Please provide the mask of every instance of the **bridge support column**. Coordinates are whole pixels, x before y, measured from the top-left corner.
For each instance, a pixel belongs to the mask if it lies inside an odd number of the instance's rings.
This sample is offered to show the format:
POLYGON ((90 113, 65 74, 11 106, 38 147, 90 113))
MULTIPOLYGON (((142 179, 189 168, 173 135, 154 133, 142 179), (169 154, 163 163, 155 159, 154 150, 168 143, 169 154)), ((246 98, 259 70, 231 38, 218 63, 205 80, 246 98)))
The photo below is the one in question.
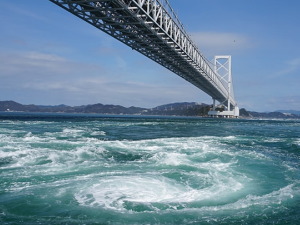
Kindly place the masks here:
POLYGON ((215 102, 216 104, 216 100, 214 98, 213 101, 213 106, 212 110, 215 111, 216 107, 215 102))

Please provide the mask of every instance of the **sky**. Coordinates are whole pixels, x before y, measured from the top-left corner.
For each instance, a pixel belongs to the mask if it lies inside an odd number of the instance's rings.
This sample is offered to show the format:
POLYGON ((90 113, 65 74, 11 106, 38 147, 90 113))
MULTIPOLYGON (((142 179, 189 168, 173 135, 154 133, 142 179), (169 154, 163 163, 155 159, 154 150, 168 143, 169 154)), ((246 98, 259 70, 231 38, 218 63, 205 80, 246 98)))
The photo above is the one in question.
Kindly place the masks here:
MULTIPOLYGON (((133 106, 152 108, 159 105, 177 102, 195 102, 212 104, 212 98, 175 74, 68 12, 62 9, 48 0, 0 0, 0 101, 11 100, 24 104, 53 105, 65 104, 72 106, 101 103, 122 105, 126 107, 133 106)), ((207 59, 212 60, 215 55, 231 55, 234 95, 239 107, 252 111, 264 112, 285 109, 300 110, 300 24, 300 0, 283 1, 263 0, 169 0, 169 2, 193 40, 207 59)))

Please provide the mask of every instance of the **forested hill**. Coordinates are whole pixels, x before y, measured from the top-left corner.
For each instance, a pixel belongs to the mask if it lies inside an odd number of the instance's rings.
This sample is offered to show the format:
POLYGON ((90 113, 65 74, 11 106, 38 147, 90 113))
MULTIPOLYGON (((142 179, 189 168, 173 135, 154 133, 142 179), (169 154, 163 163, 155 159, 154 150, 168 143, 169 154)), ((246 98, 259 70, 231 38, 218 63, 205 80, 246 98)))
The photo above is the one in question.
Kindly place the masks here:
MULTIPOLYGON (((204 103, 186 102, 167 104, 159 106, 152 108, 145 108, 130 106, 132 107, 126 107, 118 105, 106 104, 100 104, 102 103, 88 105, 76 106, 58 105, 54 106, 36 105, 31 104, 29 105, 25 105, 18 103, 14 101, 0 101, 0 111, 5 112, 10 112, 14 111, 21 112, 39 112, 62 113, 89 113, 108 114, 121 115, 119 114, 132 115, 158 115, 181 116, 207 116, 211 107, 212 106, 204 103)), ((292 113, 287 111, 281 112, 278 111, 274 112, 263 113, 248 111, 245 109, 240 109, 240 117, 245 118, 267 118, 290 119, 300 119, 300 115, 292 113)))
POLYGON ((193 102, 189 103, 190 102, 176 103, 163 105, 152 108, 145 108, 130 106, 132 107, 123 107, 125 106, 106 104, 106 105, 98 103, 98 104, 75 106, 60 105, 52 106, 29 105, 25 105, 12 101, 0 101, 0 111, 4 111, 9 112, 13 111, 26 112, 34 112, 73 113, 88 113, 111 114, 144 115, 166 115, 189 116, 206 116, 209 110, 210 106, 206 104, 201 104, 193 102))

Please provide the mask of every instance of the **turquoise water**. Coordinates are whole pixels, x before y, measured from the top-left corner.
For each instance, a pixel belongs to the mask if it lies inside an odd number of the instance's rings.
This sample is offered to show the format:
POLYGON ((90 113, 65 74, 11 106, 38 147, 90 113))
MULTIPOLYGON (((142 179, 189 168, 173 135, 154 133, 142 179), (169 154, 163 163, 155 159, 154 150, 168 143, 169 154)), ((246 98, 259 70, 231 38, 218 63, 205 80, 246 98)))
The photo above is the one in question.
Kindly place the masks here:
POLYGON ((1 113, 0 121, 0 224, 299 224, 300 218, 300 121, 266 120, 231 120, 221 119, 154 117, 121 117, 92 115, 1 113))

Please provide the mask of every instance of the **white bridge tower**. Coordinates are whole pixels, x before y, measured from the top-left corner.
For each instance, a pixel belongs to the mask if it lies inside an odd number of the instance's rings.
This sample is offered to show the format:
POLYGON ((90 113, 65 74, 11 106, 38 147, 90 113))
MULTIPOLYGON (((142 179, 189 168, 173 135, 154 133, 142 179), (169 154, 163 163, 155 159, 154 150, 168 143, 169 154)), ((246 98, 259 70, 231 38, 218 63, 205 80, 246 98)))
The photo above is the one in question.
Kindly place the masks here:
POLYGON ((214 101, 213 109, 208 114, 212 116, 238 117, 239 111, 233 93, 231 71, 231 56, 215 56, 214 68, 209 65, 209 63, 199 50, 196 44, 193 42, 169 4, 167 0, 49 0, 52 2, 120 41, 178 75, 212 97, 214 101), (221 106, 214 105, 217 100, 221 106))
POLYGON ((239 109, 237 105, 234 100, 234 96, 232 80, 231 60, 231 56, 215 56, 214 59, 214 72, 221 78, 221 82, 226 86, 228 90, 228 94, 227 98, 224 102, 220 102, 220 105, 216 106, 216 99, 213 98, 213 108, 209 111, 208 115, 214 117, 239 117, 239 109))

